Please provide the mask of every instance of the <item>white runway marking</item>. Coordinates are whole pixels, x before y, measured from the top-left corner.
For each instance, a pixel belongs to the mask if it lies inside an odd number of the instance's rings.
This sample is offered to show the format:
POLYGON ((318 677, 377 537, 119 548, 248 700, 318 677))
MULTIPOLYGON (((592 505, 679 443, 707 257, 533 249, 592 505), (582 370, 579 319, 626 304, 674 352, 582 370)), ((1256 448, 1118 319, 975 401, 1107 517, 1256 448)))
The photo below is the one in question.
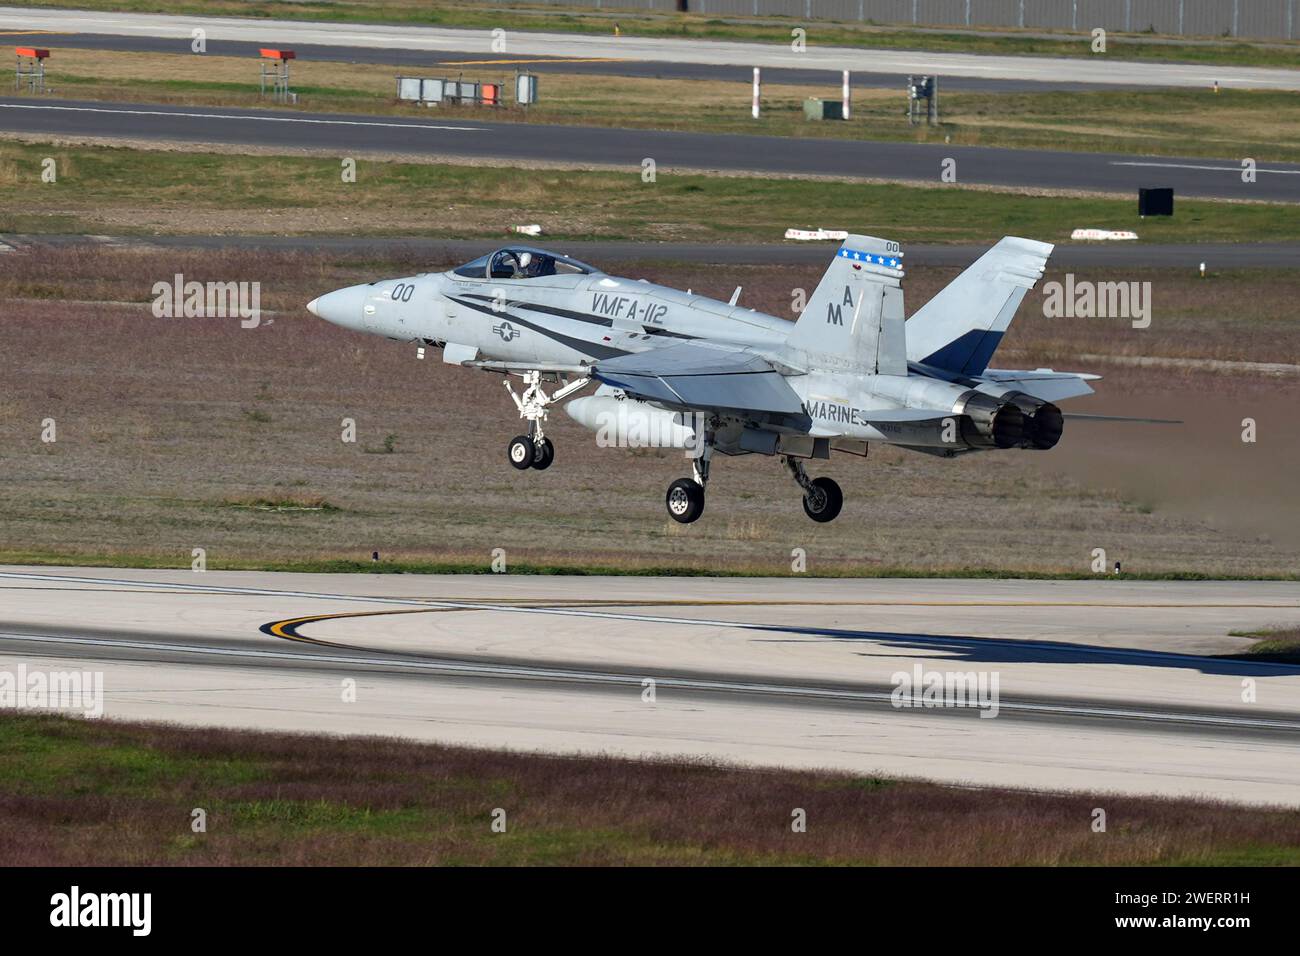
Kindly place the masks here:
POLYGON ((122 109, 87 107, 59 106, 40 104, 0 104, 0 108, 48 111, 56 111, 148 116, 178 117, 202 119, 246 120, 253 121, 321 125, 374 127, 442 131, 458 131, 487 132, 485 128, 440 125, 324 119, 300 117, 212 113, 200 113, 154 110, 122 109))
MULTIPOLYGON (((1165 162, 1143 161, 1111 161, 1110 165, 1121 166, 1146 167, 1241 173, 1242 166, 1218 166, 1165 162)), ((1254 170, 1258 173, 1268 173, 1288 175, 1300 175, 1300 169, 1270 169, 1261 167, 1254 170)))

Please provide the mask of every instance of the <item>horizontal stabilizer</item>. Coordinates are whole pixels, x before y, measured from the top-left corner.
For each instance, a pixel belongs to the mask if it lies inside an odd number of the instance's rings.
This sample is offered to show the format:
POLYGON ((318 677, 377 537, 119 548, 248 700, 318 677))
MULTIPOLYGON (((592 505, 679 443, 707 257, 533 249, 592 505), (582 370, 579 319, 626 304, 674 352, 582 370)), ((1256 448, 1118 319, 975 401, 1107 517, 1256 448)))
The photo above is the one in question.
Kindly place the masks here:
POLYGON ((1056 402, 1092 394, 1093 390, 1088 382, 1100 379, 1099 375, 1084 373, 1056 372, 1049 369, 1026 371, 1000 370, 989 369, 981 375, 979 379, 1017 388, 1026 394, 1050 402, 1056 402))

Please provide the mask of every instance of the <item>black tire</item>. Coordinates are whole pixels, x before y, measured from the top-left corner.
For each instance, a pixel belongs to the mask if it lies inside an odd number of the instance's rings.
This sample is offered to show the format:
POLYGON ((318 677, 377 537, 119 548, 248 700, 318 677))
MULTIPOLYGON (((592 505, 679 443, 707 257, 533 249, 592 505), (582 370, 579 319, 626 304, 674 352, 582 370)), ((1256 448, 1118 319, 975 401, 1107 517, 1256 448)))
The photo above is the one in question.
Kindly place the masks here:
POLYGON ((665 500, 666 508, 673 519, 683 524, 692 523, 700 517, 704 509, 705 499, 704 489, 692 479, 679 479, 669 486, 665 500))
POLYGON ((534 443, 530 437, 525 435, 520 435, 512 439, 508 446, 508 459, 513 467, 520 470, 531 468, 536 457, 536 451, 534 443))
POLYGON ((832 478, 820 477, 812 480, 810 492, 803 497, 803 505, 805 512, 812 520, 822 523, 831 521, 840 513, 843 503, 843 494, 839 486, 832 478))
POLYGON ((554 460, 555 455, 554 446, 549 438, 543 438, 541 442, 535 443, 535 457, 532 463, 532 467, 537 470, 544 470, 550 467, 554 460))

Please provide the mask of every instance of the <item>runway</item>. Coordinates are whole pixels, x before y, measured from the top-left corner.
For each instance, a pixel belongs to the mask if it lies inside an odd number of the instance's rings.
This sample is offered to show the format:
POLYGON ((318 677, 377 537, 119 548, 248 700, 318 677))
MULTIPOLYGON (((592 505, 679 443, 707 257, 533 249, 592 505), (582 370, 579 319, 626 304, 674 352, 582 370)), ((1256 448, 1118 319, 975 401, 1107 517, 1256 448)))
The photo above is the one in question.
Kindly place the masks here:
MULTIPOLYGON (((0 252, 45 246, 94 245, 150 251, 229 248, 376 256, 421 254, 430 265, 460 264, 501 247, 502 240, 453 240, 416 236, 381 237, 234 235, 123 236, 60 234, 24 235, 0 233, 0 252)), ((1102 242, 1056 245, 1051 261, 1058 267, 1147 267, 1197 270, 1202 261, 1212 270, 1231 268, 1300 268, 1300 243, 1197 243, 1179 244, 1102 242)), ((542 236, 532 242, 557 249, 598 267, 613 268, 614 264, 656 261, 710 263, 729 265, 775 264, 824 265, 838 245, 833 242, 714 243, 552 240, 542 236)), ((983 244, 907 244, 904 250, 909 266, 967 267, 989 248, 983 244)))
POLYGON ((869 142, 491 122, 458 113, 431 118, 183 106, 4 97, 0 98, 0 131, 26 136, 87 137, 327 151, 334 155, 386 154, 460 162, 480 158, 569 166, 622 168, 639 173, 646 156, 655 159, 660 175, 674 171, 719 171, 938 184, 945 159, 956 160, 957 184, 1084 191, 1134 195, 1140 186, 1173 186, 1178 196, 1289 202, 1300 201, 1300 164, 1272 163, 1258 165, 1256 183, 1243 183, 1238 161, 1144 157, 1121 154, 1057 152, 932 144, 869 142))
POLYGON ((1210 796, 1234 802, 1300 804, 1300 667, 1209 656, 1237 653, 1249 641, 1227 636, 1229 630, 1300 622, 1300 584, 1277 582, 1016 581, 357 575, 10 567, 0 569, 0 669, 95 670, 104 672, 106 716, 208 725, 402 736, 453 743, 566 752, 692 756, 758 765, 832 768, 975 785, 1210 796), (968 707, 895 707, 896 675, 916 670, 995 675, 1000 695, 993 720, 968 707), (348 679, 356 682, 355 702, 339 692, 348 679), (1243 700, 1243 681, 1254 687, 1254 701, 1243 700))
MULTIPOLYGON (((916 74, 1042 82, 1067 82, 1127 86, 1209 87, 1217 80, 1222 87, 1300 90, 1300 72, 1282 69, 1118 60, 1102 56, 1071 58, 1026 57, 819 46, 814 24, 805 52, 794 52, 788 44, 509 31, 505 55, 621 59, 640 62, 703 64, 809 70, 844 70, 900 76, 916 74)), ((3 7, 0 11, 0 29, 106 35, 164 37, 188 43, 194 28, 205 29, 208 41, 239 41, 269 45, 309 45, 451 52, 486 57, 493 55, 491 31, 416 26, 177 16, 3 7)))

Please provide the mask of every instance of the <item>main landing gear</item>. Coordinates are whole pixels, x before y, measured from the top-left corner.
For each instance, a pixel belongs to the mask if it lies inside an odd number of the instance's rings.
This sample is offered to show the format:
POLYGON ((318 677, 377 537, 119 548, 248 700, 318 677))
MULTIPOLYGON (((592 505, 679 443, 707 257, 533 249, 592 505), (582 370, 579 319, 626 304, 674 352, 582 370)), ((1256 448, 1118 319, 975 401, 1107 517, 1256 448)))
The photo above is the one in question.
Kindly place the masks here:
POLYGON ((516 393, 508 378, 503 383, 519 410, 520 417, 528 421, 528 434, 517 436, 510 441, 507 451, 508 460, 513 467, 522 470, 528 469, 545 470, 553 463, 555 455, 554 444, 544 435, 543 424, 547 416, 547 406, 564 398, 586 385, 590 378, 578 379, 560 388, 552 395, 548 396, 541 386, 541 371, 529 371, 521 375, 527 386, 521 395, 516 393))
POLYGON ((830 477, 820 477, 810 480, 801 461, 787 456, 783 460, 793 478, 803 491, 803 508, 808 517, 820 523, 830 522, 840 513, 843 503, 843 494, 838 484, 830 477))
POLYGON ((692 460, 693 477, 676 480, 669 486, 665 501, 669 515, 675 520, 681 523, 692 523, 702 515, 705 504, 705 489, 708 480, 710 463, 713 448, 711 442, 706 440, 702 454, 692 460))
MULTIPOLYGON (((694 478, 677 479, 668 487, 665 502, 670 517, 681 523, 690 523, 699 519, 703 512, 705 503, 705 489, 708 478, 712 447, 711 442, 706 442, 703 455, 693 460, 694 478)), ((803 493, 803 508, 808 517, 819 523, 829 522, 839 515, 843 505, 843 494, 838 484, 829 477, 809 478, 800 460, 786 456, 782 460, 803 493)))
POLYGON ((705 490, 708 480, 711 460, 714 448, 714 437, 712 431, 705 431, 703 438, 703 446, 698 455, 692 459, 693 477, 675 480, 669 487, 666 494, 665 503, 670 517, 682 524, 692 523, 702 515, 705 504, 705 490))

